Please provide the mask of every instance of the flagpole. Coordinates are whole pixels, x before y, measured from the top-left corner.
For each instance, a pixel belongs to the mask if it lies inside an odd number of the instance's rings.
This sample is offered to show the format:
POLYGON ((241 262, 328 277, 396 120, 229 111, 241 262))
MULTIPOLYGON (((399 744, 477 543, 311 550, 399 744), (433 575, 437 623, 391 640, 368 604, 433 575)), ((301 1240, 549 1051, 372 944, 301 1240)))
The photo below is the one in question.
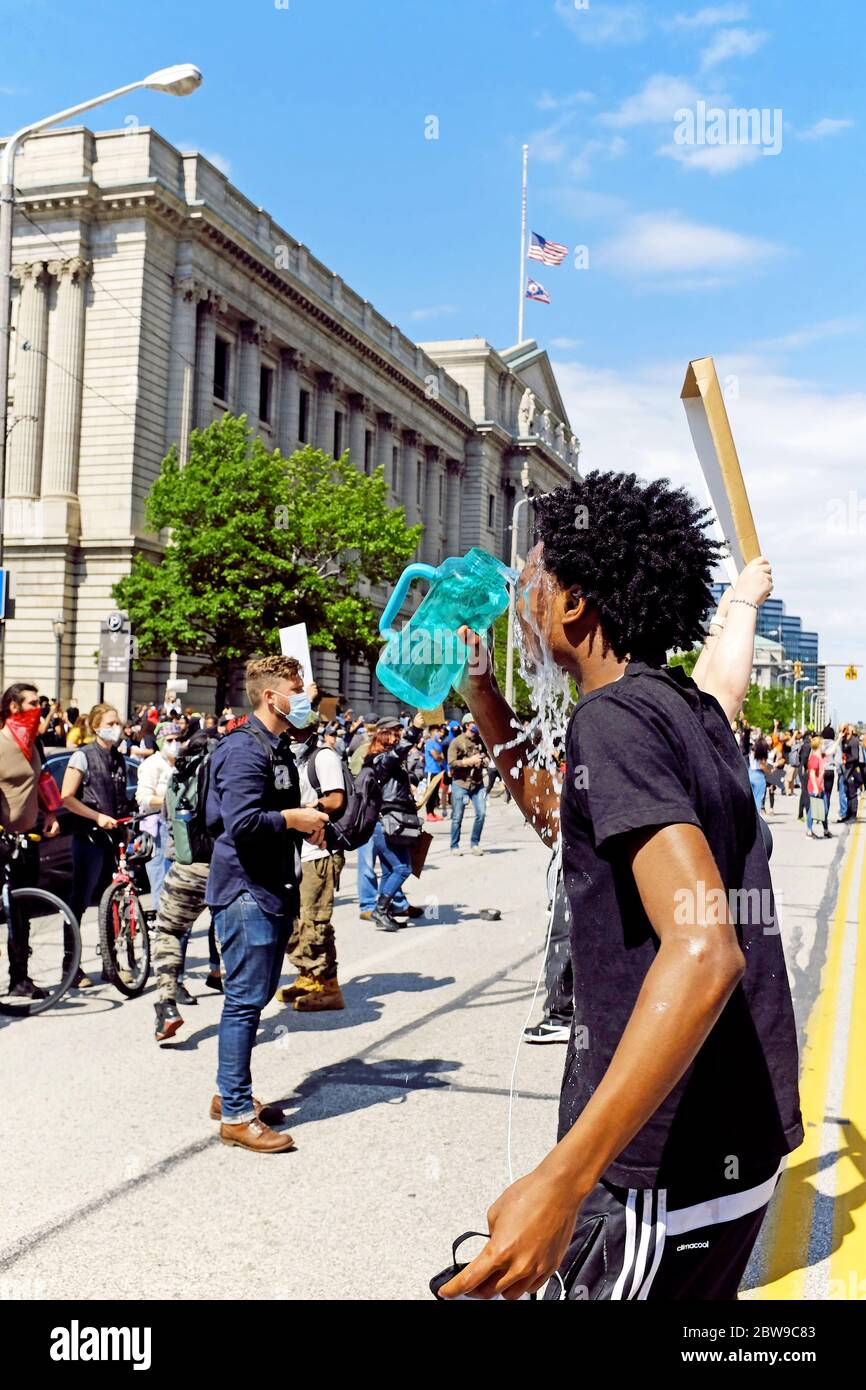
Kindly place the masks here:
POLYGON ((522 343, 524 339, 525 281, 526 245, 527 213, 527 195, 528 161, 529 146, 525 143, 522 148, 523 157, 522 170, 521 229, 520 270, 519 289, 518 326, 518 344, 522 343))

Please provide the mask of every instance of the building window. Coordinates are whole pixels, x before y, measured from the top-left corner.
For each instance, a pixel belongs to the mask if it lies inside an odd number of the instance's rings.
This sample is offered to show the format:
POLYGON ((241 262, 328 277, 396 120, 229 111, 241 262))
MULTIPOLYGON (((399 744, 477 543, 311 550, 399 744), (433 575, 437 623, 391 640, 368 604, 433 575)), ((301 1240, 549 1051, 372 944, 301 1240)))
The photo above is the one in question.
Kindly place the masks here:
POLYGON ((334 419, 333 448, 333 458, 339 458, 342 452, 343 438, 343 422, 344 418, 341 412, 335 410, 334 419))
POLYGON ((369 475, 372 470, 373 444, 373 432, 368 429, 365 433, 364 456, 364 472, 369 475))
POLYGON ((259 421, 270 426, 272 419, 272 409, 274 372, 272 368, 263 365, 260 369, 259 394, 259 421))
POLYGON ((301 389, 299 395, 299 413, 298 436, 300 442, 305 443, 309 442, 308 437, 310 406, 310 394, 308 390, 301 389))
POLYGON ((488 504, 487 527, 492 530, 494 526, 495 516, 495 495, 492 493, 488 493, 488 504))
POLYGON ((215 339, 213 382, 213 396, 222 403, 227 403, 229 398, 230 346, 229 342, 218 335, 215 339))

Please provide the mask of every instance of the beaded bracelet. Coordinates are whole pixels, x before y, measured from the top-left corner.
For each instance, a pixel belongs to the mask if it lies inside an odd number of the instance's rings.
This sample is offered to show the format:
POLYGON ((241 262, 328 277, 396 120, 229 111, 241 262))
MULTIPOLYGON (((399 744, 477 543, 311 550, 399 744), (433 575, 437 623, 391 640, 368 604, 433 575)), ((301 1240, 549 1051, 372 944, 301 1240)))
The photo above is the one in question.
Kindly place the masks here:
POLYGON ((731 600, 731 605, 738 603, 743 604, 749 606, 758 611, 758 605, 748 600, 735 598, 731 600))

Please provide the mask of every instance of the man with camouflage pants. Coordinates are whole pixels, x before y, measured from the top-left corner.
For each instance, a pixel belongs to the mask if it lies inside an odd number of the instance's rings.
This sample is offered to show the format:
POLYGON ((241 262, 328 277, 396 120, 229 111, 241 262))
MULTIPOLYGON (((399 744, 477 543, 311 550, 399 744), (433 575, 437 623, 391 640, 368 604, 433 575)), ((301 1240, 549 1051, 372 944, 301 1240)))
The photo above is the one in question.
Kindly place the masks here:
MULTIPOLYGON (((172 1037, 184 1023, 177 1006, 180 978, 184 969, 186 939, 196 920, 205 907, 205 893, 209 869, 209 863, 181 864, 173 860, 164 883, 158 910, 155 946, 155 967, 160 1000, 155 1004, 156 1016, 155 1037, 157 1042, 162 1042, 172 1037)), ((220 988, 213 981, 213 969, 207 980, 213 988, 220 988)), ((193 996, 187 996, 187 1004, 193 996)))

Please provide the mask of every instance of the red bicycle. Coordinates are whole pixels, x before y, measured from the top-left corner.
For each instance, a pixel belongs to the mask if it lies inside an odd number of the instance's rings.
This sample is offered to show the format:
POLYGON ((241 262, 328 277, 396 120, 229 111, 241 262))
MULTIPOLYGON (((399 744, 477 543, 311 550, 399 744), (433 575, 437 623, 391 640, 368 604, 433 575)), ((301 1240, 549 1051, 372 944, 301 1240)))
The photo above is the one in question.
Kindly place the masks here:
MULTIPOLYGON (((117 857, 117 866, 110 883, 103 894, 98 907, 98 928, 103 970, 109 981, 126 997, 137 997, 144 990, 150 973, 151 951, 149 928, 151 915, 142 906, 135 878, 138 870, 153 855, 154 839, 146 832, 138 831, 128 843, 111 839, 117 857)), ((116 821, 118 826, 133 825, 140 819, 137 815, 116 821)))

